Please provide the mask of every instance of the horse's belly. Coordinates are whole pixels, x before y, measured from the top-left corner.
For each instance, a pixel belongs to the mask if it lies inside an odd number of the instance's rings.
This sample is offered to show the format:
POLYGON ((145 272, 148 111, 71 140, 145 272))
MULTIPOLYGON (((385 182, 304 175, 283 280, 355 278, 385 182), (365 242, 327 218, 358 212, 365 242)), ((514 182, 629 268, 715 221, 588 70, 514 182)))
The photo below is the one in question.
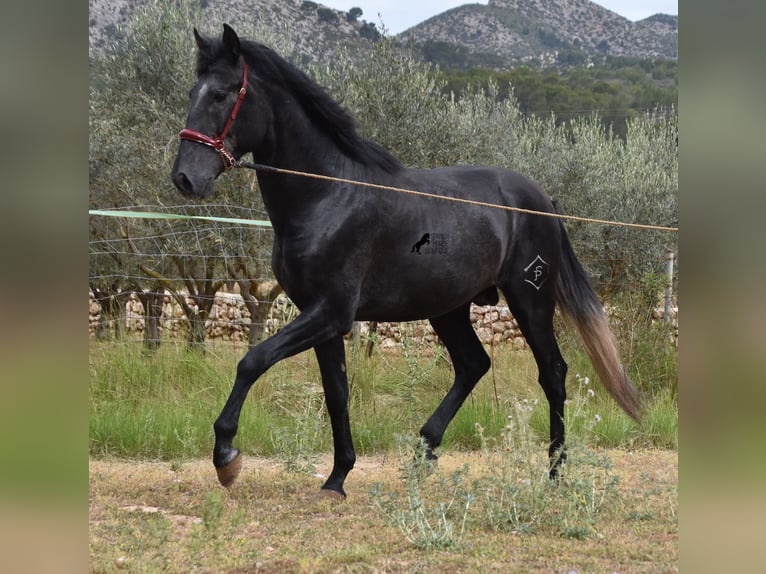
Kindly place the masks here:
POLYGON ((453 273, 437 276, 421 275, 417 280, 392 273, 374 285, 362 290, 356 316, 357 320, 384 321, 406 321, 426 319, 442 315, 468 302, 495 283, 488 277, 482 279, 480 275, 458 277, 453 273))

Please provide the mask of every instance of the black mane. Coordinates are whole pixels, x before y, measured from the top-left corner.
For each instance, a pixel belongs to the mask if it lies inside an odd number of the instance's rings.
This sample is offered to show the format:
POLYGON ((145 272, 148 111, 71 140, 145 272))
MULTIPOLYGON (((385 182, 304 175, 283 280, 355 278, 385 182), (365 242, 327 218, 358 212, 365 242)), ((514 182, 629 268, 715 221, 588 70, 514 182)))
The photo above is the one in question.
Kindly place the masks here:
MULTIPOLYGON (((240 45, 242 53, 254 73, 267 84, 279 86, 291 93, 313 122, 330 135, 344 154, 368 167, 378 167, 390 173, 394 173, 404 168, 399 160, 377 143, 368 140, 359 135, 354 118, 318 84, 305 73, 287 61, 269 47, 253 41, 241 40, 240 45)), ((211 50, 204 53, 200 51, 197 64, 197 74, 201 73, 213 66, 220 59, 229 57, 223 45, 218 39, 211 43, 211 50)))

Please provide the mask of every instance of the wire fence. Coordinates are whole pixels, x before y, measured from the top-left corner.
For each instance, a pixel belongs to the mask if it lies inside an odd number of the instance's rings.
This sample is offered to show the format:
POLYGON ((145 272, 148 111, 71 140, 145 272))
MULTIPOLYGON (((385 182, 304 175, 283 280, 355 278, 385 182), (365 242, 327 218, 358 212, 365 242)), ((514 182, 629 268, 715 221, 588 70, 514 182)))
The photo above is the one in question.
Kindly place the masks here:
MULTIPOLYGON (((142 339, 151 347, 163 341, 198 344, 210 340, 252 345, 280 329, 299 312, 276 284, 270 265, 273 231, 264 211, 257 209, 211 204, 166 206, 149 211, 140 207, 91 211, 89 290, 89 335, 93 340, 142 339)), ((525 348, 523 338, 507 307, 501 302, 500 306, 472 308, 472 319, 480 338, 486 344, 510 343, 516 348, 525 348)), ((375 336, 383 346, 396 347, 407 337, 430 343, 436 339, 425 321, 407 329, 391 324, 358 324, 354 336, 375 336)), ((664 297, 658 293, 657 305, 646 311, 656 319, 669 321, 677 333, 677 310, 672 292, 674 270, 672 264, 664 297)))

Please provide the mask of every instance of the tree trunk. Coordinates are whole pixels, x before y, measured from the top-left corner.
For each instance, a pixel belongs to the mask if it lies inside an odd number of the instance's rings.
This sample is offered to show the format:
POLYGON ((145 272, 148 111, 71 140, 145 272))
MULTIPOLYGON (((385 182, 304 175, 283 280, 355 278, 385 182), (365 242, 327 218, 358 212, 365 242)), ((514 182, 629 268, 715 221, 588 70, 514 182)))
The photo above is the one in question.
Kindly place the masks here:
MULTIPOLYGON (((282 292, 282 288, 278 283, 270 281, 264 282, 259 282, 249 279, 239 277, 236 281, 239 286, 246 307, 250 315, 250 324, 248 330, 248 345, 251 349, 262 340, 265 328, 265 322, 272 304, 276 297, 282 292)), ((234 268, 230 268, 230 273, 235 274, 234 268)))
POLYGON ((189 330, 187 342, 190 349, 203 352, 205 351, 206 331, 206 318, 208 315, 207 311, 200 309, 198 311, 189 313, 188 315, 189 323, 189 330))
POLYGON ((259 302, 256 298, 249 294, 243 296, 245 305, 249 312, 250 316, 250 322, 248 332, 248 345, 251 349, 263 339, 265 321, 268 314, 269 306, 266 302, 259 302))
POLYGON ((368 329, 366 348, 366 353, 368 358, 372 356, 374 348, 378 325, 378 322, 374 321, 375 322, 370 322, 368 329))
POLYGON ((162 305, 164 298, 164 290, 160 285, 155 285, 151 290, 146 292, 140 291, 136 292, 144 307, 145 315, 144 314, 145 321, 143 343, 146 349, 153 351, 159 348, 160 344, 160 322, 162 311, 162 305))

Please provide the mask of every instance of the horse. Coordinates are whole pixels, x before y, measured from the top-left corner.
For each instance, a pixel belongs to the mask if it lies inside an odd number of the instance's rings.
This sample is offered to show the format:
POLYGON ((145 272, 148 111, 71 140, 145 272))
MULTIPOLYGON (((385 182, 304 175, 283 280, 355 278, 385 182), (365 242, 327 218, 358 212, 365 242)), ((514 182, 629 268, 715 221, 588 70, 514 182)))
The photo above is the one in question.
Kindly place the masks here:
POLYGON ((231 487, 241 470, 242 456, 233 444, 243 403, 254 382, 278 361, 311 349, 316 353, 334 444, 333 467, 319 493, 345 499, 344 483, 356 460, 350 425, 344 337, 356 321, 429 321, 450 356, 455 382, 419 432, 427 460, 434 461, 447 426, 490 365, 490 359, 470 322, 470 304, 496 305, 501 291, 533 354, 550 413, 549 476, 555 480, 566 457, 564 420, 566 363, 559 350, 552 322, 557 305, 574 323, 600 379, 622 410, 638 421, 642 410, 640 394, 629 380, 601 303, 573 249, 549 196, 534 181, 505 167, 461 166, 411 170, 380 145, 361 136, 352 115, 309 76, 265 45, 242 38, 226 23, 221 37, 206 37, 193 30, 197 47, 196 82, 189 93, 190 105, 171 174, 175 187, 186 198, 204 199, 213 195, 215 178, 236 166, 247 152, 263 167, 256 175, 274 235, 271 265, 276 279, 301 312, 292 322, 248 351, 238 363, 232 390, 214 425, 213 463, 222 486, 231 487), (440 248, 417 254, 411 250, 426 237, 439 237, 440 248), (439 199, 365 188, 365 184, 415 190, 439 199), (525 211, 492 208, 478 203, 515 207, 525 211), (304 178, 297 171, 319 176, 304 178))

